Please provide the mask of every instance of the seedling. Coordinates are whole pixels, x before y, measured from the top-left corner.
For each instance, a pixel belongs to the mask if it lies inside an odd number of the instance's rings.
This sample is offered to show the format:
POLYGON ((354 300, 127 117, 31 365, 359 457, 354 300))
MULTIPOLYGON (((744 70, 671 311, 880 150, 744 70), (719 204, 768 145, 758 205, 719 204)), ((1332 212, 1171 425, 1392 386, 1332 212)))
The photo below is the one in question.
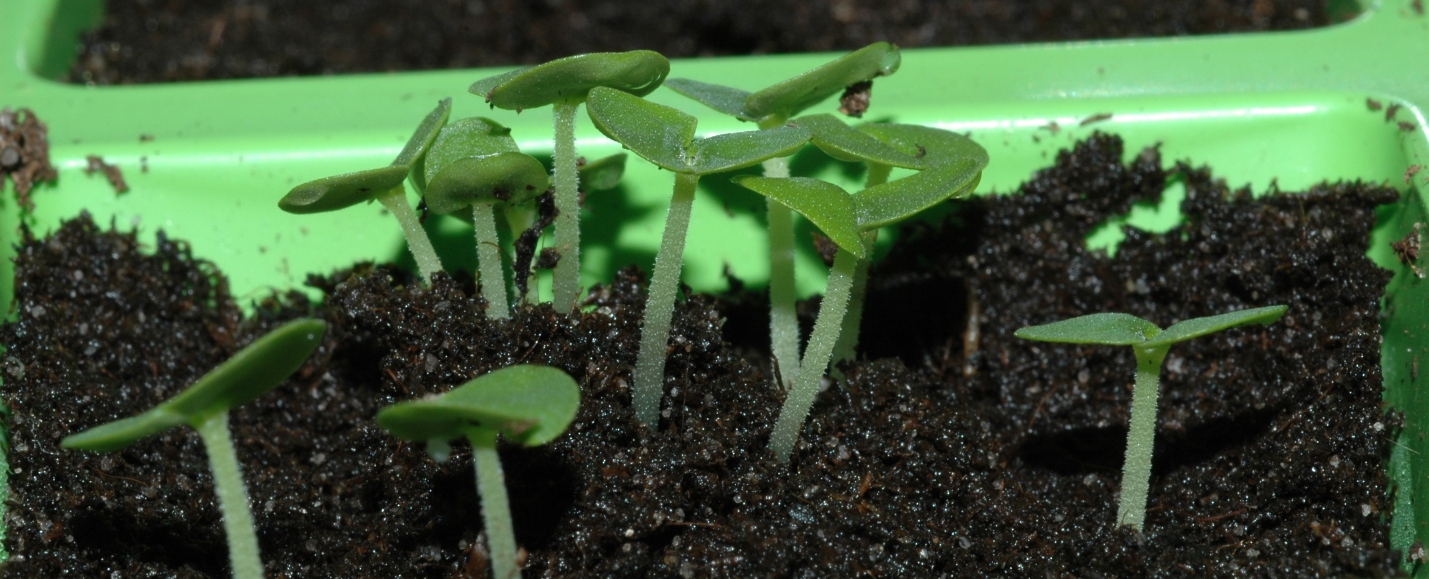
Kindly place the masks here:
POLYGON ((305 214, 333 211, 376 199, 398 220, 424 281, 429 285, 433 274, 442 269, 440 261, 415 212, 407 201, 402 183, 425 153, 446 121, 450 112, 451 98, 441 100, 437 107, 424 119, 392 164, 386 167, 328 177, 308 182, 294 188, 279 201, 279 208, 290 213, 305 214))
POLYGON ((810 139, 808 131, 798 127, 779 127, 767 130, 724 134, 702 139, 695 139, 697 118, 670 107, 659 105, 620 91, 601 87, 591 90, 587 103, 588 112, 599 131, 659 167, 675 172, 674 192, 656 261, 642 325, 641 341, 634 378, 634 404, 637 420, 654 428, 658 423, 658 413, 663 384, 665 357, 691 207, 699 177, 703 175, 751 166, 773 157, 791 155, 810 139))
MULTIPOLYGON (((850 331, 846 326, 851 293, 860 263, 865 267, 871 251, 872 231, 910 217, 935 204, 956 196, 971 194, 986 163, 986 153, 962 137, 945 131, 915 127, 893 129, 897 134, 919 132, 922 141, 939 150, 936 160, 923 161, 929 154, 914 157, 858 131, 854 131, 830 115, 797 121, 795 125, 811 127, 815 144, 835 158, 866 161, 878 167, 911 166, 924 169, 913 176, 874 185, 853 196, 834 184, 807 178, 735 177, 734 182, 793 209, 820 228, 838 247, 825 294, 796 379, 790 389, 771 437, 770 448, 781 462, 788 461, 840 337, 850 331)), ((879 180, 886 179, 888 169, 884 169, 879 180)))
POLYGON ((142 414, 101 425, 67 437, 61 441, 62 447, 107 452, 120 450, 141 439, 176 426, 188 424, 198 431, 208 454, 225 527, 233 576, 239 579, 262 579, 263 569, 245 487, 229 433, 228 411, 252 400, 278 386, 304 362, 319 345, 326 328, 323 320, 301 319, 286 324, 256 340, 179 394, 142 414))
POLYGON ((580 400, 580 391, 575 381, 563 371, 545 366, 524 365, 505 368, 474 379, 442 395, 420 400, 397 403, 380 411, 376 418, 381 426, 399 438, 426 443, 434 458, 444 461, 449 451, 448 440, 464 437, 471 442, 478 494, 480 498, 494 577, 500 579, 520 577, 516 546, 502 469, 496 449, 497 436, 501 433, 508 441, 530 447, 546 444, 561 434, 574 419, 580 400))
POLYGON ((488 303, 487 316, 493 319, 506 319, 510 315, 493 207, 497 203, 520 204, 533 200, 545 191, 548 181, 545 169, 538 160, 519 151, 507 128, 489 119, 474 117, 452 123, 440 131, 426 156, 420 162, 421 179, 415 180, 424 192, 428 207, 433 213, 444 214, 466 209, 470 211, 475 232, 481 293, 488 303))
POLYGON ((574 147, 574 123, 578 107, 594 87, 607 87, 642 97, 658 88, 669 72, 669 61, 654 51, 642 50, 619 53, 594 53, 561 58, 541 65, 483 79, 471 85, 469 91, 485 98, 492 107, 518 111, 553 105, 554 121, 554 170, 556 217, 554 242, 561 256, 555 269, 553 284, 553 303, 558 311, 568 312, 574 309, 579 293, 579 204, 577 188, 577 158, 574 147))
POLYGON ((1137 365, 1123 473, 1122 489, 1116 524, 1129 526, 1140 532, 1143 528, 1148 495, 1157 404, 1159 369, 1171 346, 1177 343, 1223 330, 1254 323, 1268 325, 1278 320, 1288 308, 1282 304, 1181 321, 1163 330, 1151 322, 1128 314, 1114 313, 1092 314, 1048 324, 1021 328, 1014 333, 1018 338, 1049 342, 1132 346, 1137 365))
MULTIPOLYGON (((875 43, 811 70, 753 93, 730 87, 685 79, 670 79, 665 83, 667 87, 727 115, 755 123, 763 130, 780 127, 800 112, 842 91, 846 91, 846 98, 861 99, 861 105, 845 106, 843 110, 856 117, 862 114, 873 79, 895 73, 902 61, 897 47, 885 42, 875 43)), ((786 390, 799 372, 799 328, 795 309, 794 250, 793 222, 791 211, 770 196, 767 200, 767 215, 770 249, 770 297, 771 349, 786 390)), ((776 157, 764 161, 764 176, 774 178, 789 177, 787 157, 776 157)))

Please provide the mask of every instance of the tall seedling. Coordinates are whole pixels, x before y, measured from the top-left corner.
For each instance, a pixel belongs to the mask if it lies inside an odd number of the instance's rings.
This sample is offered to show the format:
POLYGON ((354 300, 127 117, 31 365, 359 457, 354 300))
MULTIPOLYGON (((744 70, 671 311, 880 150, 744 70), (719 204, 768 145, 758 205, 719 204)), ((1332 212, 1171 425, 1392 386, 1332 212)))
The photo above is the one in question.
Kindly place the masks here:
POLYGON ((634 404, 637 420, 654 428, 658 423, 659 404, 663 388, 665 357, 691 207, 699 178, 703 175, 751 166, 773 157, 790 155, 809 140, 809 132, 799 127, 780 127, 767 130, 725 134, 703 139, 695 139, 697 121, 693 116, 613 89, 597 88, 590 92, 587 107, 592 120, 600 131, 636 154, 660 167, 675 172, 674 190, 647 300, 635 373, 634 404))
POLYGON ((447 120, 450 112, 451 98, 441 100, 434 110, 427 115, 396 158, 389 166, 328 177, 308 182, 294 188, 279 201, 279 207, 288 213, 305 214, 332 211, 375 200, 383 204, 399 223, 425 283, 430 286, 432 274, 442 269, 440 261, 415 212, 407 201, 402 183, 417 165, 447 120))
POLYGON ((496 226, 494 205, 528 203, 545 191, 548 181, 544 167, 535 158, 521 153, 506 127, 484 117, 473 117, 455 122, 442 129, 419 166, 421 179, 413 179, 423 191, 430 210, 441 215, 465 209, 470 212, 475 232, 481 292, 488 304, 487 316, 493 319, 507 319, 511 313, 496 226))
POLYGON ((186 423, 198 431, 208 454, 225 527, 233 576, 238 579, 262 579, 263 569, 247 495, 228 427, 228 411, 252 400, 278 386, 308 358, 321 342, 326 326, 322 320, 300 319, 284 325, 253 342, 179 394, 142 414, 97 426, 65 438, 61 443, 63 447, 104 452, 120 450, 145 437, 186 423))
MULTIPOLYGON (((846 92, 844 111, 852 116, 860 116, 866 107, 872 79, 895 73, 902 61, 897 46, 884 42, 875 43, 821 66, 753 93, 730 87, 686 79, 670 79, 664 84, 669 88, 725 114, 758 124, 761 130, 781 127, 797 114, 841 92, 846 92)), ((786 390, 798 374, 800 335, 795 307, 794 250, 793 224, 790 209, 771 197, 766 199, 770 250, 770 321, 771 349, 786 390)), ((789 177, 787 157, 776 157, 764 161, 764 176, 774 178, 789 177)))
POLYGON ((536 66, 483 79, 471 85, 469 92, 484 97, 491 106, 516 111, 554 105, 554 165, 555 203, 558 214, 555 226, 555 245, 561 256, 556 266, 553 287, 553 303, 558 312, 568 312, 573 309, 579 296, 579 201, 577 189, 577 158, 574 147, 574 123, 578 107, 594 87, 606 87, 642 97, 658 88, 669 72, 669 61, 654 51, 641 50, 619 53, 593 53, 562 58, 536 66))
POLYGON ((1014 333, 1018 338, 1048 342, 1132 346, 1137 364, 1129 429, 1123 471, 1122 488, 1116 524, 1131 527, 1140 532, 1143 528, 1148 497, 1159 383, 1159 370, 1171 346, 1177 343, 1235 327, 1251 324, 1269 325, 1282 317, 1288 306, 1276 305, 1181 321, 1163 330, 1151 322, 1128 314, 1114 313, 1092 314, 1048 324, 1021 328, 1014 333))

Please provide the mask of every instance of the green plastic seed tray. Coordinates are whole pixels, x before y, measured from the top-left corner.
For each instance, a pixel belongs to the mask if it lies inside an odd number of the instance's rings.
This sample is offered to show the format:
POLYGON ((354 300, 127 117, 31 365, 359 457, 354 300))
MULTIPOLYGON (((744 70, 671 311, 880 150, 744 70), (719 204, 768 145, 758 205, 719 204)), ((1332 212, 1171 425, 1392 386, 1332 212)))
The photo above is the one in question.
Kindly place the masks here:
MULTIPOLYGON (((979 193, 1010 192, 1034 170, 1050 163, 1056 151, 1097 130, 1120 134, 1131 153, 1159 142, 1165 159, 1191 159, 1211 166, 1232 185, 1297 190, 1325 180, 1356 179, 1388 183, 1406 193, 1396 207, 1384 209, 1367 255, 1396 274, 1386 293, 1382 358, 1387 404, 1404 412, 1407 422, 1392 456, 1390 478, 1397 487, 1391 543, 1402 550, 1429 535, 1429 397, 1421 396, 1412 366, 1421 354, 1429 361, 1429 286, 1397 261, 1388 246, 1425 218, 1429 168, 1405 182, 1410 165, 1429 166, 1429 15, 1413 0, 1366 1, 1353 21, 1308 31, 987 47, 905 50, 899 73, 876 82, 870 119, 932 125, 968 134, 991 154, 979 193), (1367 98, 1401 106, 1397 124, 1367 107, 1367 98)), ((83 210, 151 238, 157 229, 191 242, 194 252, 225 270, 240 301, 300 285, 308 272, 327 272, 358 260, 411 262, 400 234, 378 205, 299 217, 276 210, 276 200, 295 185, 322 176, 386 165, 404 144, 413 126, 442 98, 454 97, 452 118, 489 114, 510 127, 522 150, 550 157, 551 116, 493 111, 465 90, 475 80, 502 70, 465 70, 100 87, 55 82, 69 66, 78 31, 99 22, 100 0, 0 0, 0 105, 31 107, 48 125, 58 183, 36 188, 33 213, 22 213, 11 193, 0 194, 0 307, 8 313, 13 295, 13 235, 22 221, 41 233, 83 210), (86 155, 98 155, 121 168, 131 189, 121 196, 100 174, 85 175, 86 155)), ((636 161, 616 191, 590 196, 582 237, 583 285, 608 279, 616 266, 634 262, 649 267, 658 246, 672 175, 636 161), (620 228, 600 215, 624 215, 620 228)), ((695 202, 683 280, 700 292, 725 289, 724 268, 755 285, 767 278, 767 261, 741 258, 766 253, 761 200, 708 178, 695 202)), ((669 74, 753 90, 826 62, 829 54, 674 60, 669 74)), ((433 219, 426 224, 449 268, 475 269, 468 228, 455 219, 433 219)), ((662 89, 648 98, 696 114, 702 136, 752 128, 662 89)), ((1181 192, 1173 188, 1158 207, 1136 207, 1125 222, 1160 231, 1175 224, 1181 192)), ((819 293, 826 271, 812 248, 796 256, 801 297, 819 293)), ((583 117, 576 126, 577 149, 591 159, 620 151, 583 117)), ((1110 247, 1119 233, 1113 224, 1088 241, 1110 247)), ((853 186, 831 165, 820 177, 853 186)), ((808 112, 832 112, 838 104, 830 101, 808 112)))

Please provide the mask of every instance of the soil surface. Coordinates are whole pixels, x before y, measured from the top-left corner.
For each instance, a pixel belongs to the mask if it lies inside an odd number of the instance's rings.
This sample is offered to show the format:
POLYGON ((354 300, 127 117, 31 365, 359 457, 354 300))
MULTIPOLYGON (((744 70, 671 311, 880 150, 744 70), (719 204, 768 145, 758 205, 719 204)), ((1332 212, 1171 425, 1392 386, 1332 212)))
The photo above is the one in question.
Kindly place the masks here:
POLYGON ((242 320, 219 272, 167 238, 141 253, 134 237, 76 218, 46 240, 25 236, 18 257, 16 322, 3 327, 5 401, 12 409, 12 482, 3 577, 225 577, 225 545, 203 450, 195 432, 178 428, 110 455, 59 449, 61 436, 142 411, 182 388, 259 334, 294 316, 319 316, 331 325, 322 348, 283 386, 233 413, 232 421, 269 577, 485 577, 487 568, 469 450, 461 444, 444 465, 379 430, 372 417, 384 405, 447 389, 477 375, 515 363, 549 364, 567 370, 582 385, 582 408, 570 430, 545 448, 502 450, 527 577, 1109 577, 1394 575, 1399 557, 1386 546, 1390 500, 1383 469, 1399 419, 1381 409, 1378 303, 1389 275, 1363 257, 1376 206, 1396 199, 1392 189, 1347 183, 1257 201, 1184 164, 1164 172, 1154 149, 1123 163, 1121 141, 1100 134, 1064 153, 1013 195, 963 201, 947 227, 913 226, 873 275, 862 360, 845 368, 850 382, 821 393, 790 465, 779 465, 765 448, 780 400, 763 363, 736 354, 768 345, 727 343, 723 331, 752 324, 744 306, 697 294, 678 305, 659 431, 633 424, 629 391, 645 283, 633 269, 592 293, 590 313, 557 316, 546 305, 520 309, 509 323, 486 322, 472 285, 440 274, 431 289, 386 266, 362 266, 311 282, 328 295, 320 307, 293 293, 270 299, 242 320), (1130 349, 1035 344, 1011 337, 1015 328, 1098 311, 1128 311, 1164 326, 1182 319, 1271 304, 1290 306, 1277 324, 1223 332, 1175 346, 1163 367, 1156 456, 1145 535, 1113 527, 1134 364, 1130 349), (1186 182, 1185 224, 1163 236, 1131 232, 1114 257, 1084 249, 1085 233, 1138 200, 1156 199, 1170 178, 1186 182))
POLYGON ((492 1, 352 0, 325 2, 225 0, 109 0, 103 24, 83 36, 69 81, 106 84, 477 67, 538 63, 578 53, 651 49, 672 57, 850 50, 884 39, 904 47, 971 45, 1301 29, 1329 23, 1325 0, 1107 0, 1087 2, 1056 2, 1045 0, 981 0, 958 2, 887 2, 876 0, 829 0, 768 2, 749 0, 673 0, 654 2, 611 0, 492 1))

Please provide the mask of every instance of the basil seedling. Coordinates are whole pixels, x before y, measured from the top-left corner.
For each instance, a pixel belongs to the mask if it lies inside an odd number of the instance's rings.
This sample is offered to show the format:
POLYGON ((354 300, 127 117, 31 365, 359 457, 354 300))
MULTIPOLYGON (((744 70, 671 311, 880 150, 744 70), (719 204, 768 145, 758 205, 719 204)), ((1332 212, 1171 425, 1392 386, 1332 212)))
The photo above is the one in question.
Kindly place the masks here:
POLYGON ((509 441, 529 447, 546 444, 561 434, 574 419, 580 400, 579 386, 562 370, 544 366, 524 365, 505 368, 474 379, 440 396, 394 404, 381 410, 376 418, 381 426, 399 438, 426 443, 434 458, 445 460, 449 440, 464 437, 471 442, 478 495, 480 499, 494 577, 500 579, 519 578, 516 547, 503 473, 496 447, 498 433, 509 441))
POLYGON ((67 437, 60 442, 63 447, 105 452, 120 450, 141 439, 168 429, 186 424, 198 430, 208 455, 225 527, 233 576, 239 579, 262 579, 263 569, 247 495, 228 428, 228 411, 252 400, 278 386, 316 350, 326 329, 324 321, 313 319, 300 319, 285 324, 253 342, 179 394, 142 414, 101 425, 67 437))
POLYGON ((1282 304, 1181 321, 1163 330, 1151 322, 1128 314, 1114 313, 1092 314, 1048 324, 1021 328, 1014 333, 1018 338, 1048 342, 1132 346, 1137 364, 1117 523, 1139 531, 1143 528, 1148 497, 1158 393, 1160 367, 1171 346, 1177 343, 1227 329, 1250 324, 1268 325, 1280 319, 1288 308, 1282 304))

